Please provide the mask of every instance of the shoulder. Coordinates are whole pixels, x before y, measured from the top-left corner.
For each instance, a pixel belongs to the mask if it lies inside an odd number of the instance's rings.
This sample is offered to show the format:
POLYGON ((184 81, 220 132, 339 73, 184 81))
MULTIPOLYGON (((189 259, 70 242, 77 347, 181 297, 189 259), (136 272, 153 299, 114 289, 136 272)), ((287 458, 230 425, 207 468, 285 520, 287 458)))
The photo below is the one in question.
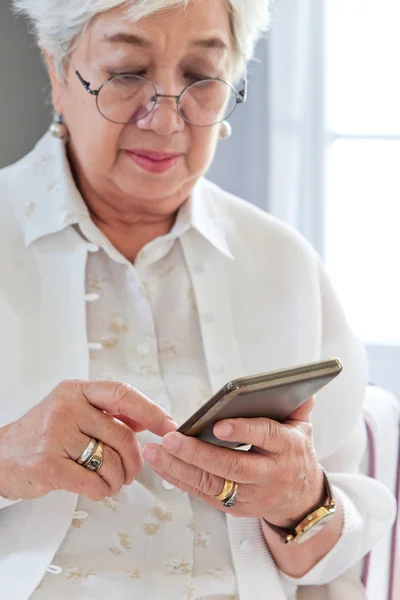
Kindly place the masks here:
POLYGON ((21 159, 14 163, 4 168, 0 169, 0 213, 1 217, 0 222, 4 225, 5 223, 4 218, 7 222, 13 213, 14 217, 21 221, 29 192, 30 187, 31 175, 34 169, 34 150, 21 159))
POLYGON ((273 253, 276 258, 280 256, 288 258, 291 256, 308 260, 315 262, 317 258, 316 252, 300 233, 288 224, 274 217, 255 205, 224 190, 208 180, 204 180, 203 185, 204 195, 213 203, 220 226, 223 230, 232 251, 241 252, 247 248, 257 251, 264 256, 273 253))
POLYGON ((46 183, 46 174, 44 168, 46 164, 46 157, 50 156, 50 146, 51 142, 48 138, 48 136, 44 136, 28 154, 16 162, 4 168, 0 169, 0 229, 5 230, 15 227, 22 229, 27 210, 32 210, 32 198, 39 182, 41 192, 45 189, 46 183))

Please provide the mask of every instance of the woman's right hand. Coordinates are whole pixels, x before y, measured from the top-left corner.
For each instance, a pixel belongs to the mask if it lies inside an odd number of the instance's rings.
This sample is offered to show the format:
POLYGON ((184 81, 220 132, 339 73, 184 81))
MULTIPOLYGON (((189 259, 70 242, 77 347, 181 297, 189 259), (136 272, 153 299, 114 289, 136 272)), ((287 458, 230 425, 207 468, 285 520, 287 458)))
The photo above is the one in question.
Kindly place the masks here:
POLYGON ((126 384, 108 381, 88 382, 74 380, 61 383, 40 403, 18 420, 0 429, 0 495, 9 500, 27 500, 41 497, 55 490, 63 490, 85 496, 94 501, 115 495, 123 485, 130 485, 142 467, 143 463, 136 433, 146 429, 160 436, 176 429, 176 424, 168 413, 136 390, 126 384), (104 463, 97 472, 92 472, 74 462, 81 456, 93 437, 104 443, 104 463))

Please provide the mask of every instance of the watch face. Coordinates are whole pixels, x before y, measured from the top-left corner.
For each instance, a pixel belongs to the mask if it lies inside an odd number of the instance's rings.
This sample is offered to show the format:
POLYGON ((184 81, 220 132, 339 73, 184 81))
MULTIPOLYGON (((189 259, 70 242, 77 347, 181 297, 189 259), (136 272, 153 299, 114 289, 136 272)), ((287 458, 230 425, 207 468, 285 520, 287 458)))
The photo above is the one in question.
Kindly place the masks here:
POLYGON ((315 535, 319 533, 333 518, 335 513, 334 512, 324 515, 318 522, 313 525, 296 539, 297 544, 303 543, 310 539, 315 535))

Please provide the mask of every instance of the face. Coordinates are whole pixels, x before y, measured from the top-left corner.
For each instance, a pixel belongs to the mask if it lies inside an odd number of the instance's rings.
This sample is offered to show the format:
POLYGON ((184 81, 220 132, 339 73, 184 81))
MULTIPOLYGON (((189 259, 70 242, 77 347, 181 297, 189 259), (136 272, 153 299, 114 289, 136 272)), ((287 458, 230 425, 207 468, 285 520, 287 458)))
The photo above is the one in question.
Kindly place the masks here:
MULTIPOLYGON (((78 183, 84 195, 93 194, 122 212, 137 209, 166 214, 177 209, 187 198, 196 181, 207 169, 214 155, 220 126, 196 127, 185 122, 178 114, 176 102, 173 98, 160 98, 153 111, 136 123, 118 124, 106 120, 97 110, 95 97, 87 93, 70 66, 65 81, 61 81, 55 74, 50 57, 48 60, 53 89, 53 100, 56 111, 63 115, 70 132, 69 153, 78 183), (164 153, 171 158, 161 161, 164 153)), ((134 24, 130 23, 120 9, 99 15, 84 34, 71 58, 75 67, 90 84, 92 89, 98 89, 104 81, 116 74, 129 73, 138 74, 153 82, 159 94, 177 95, 197 78, 217 77, 230 81, 233 68, 233 47, 229 15, 225 0, 192 0, 187 10, 174 9, 145 18, 134 24)))

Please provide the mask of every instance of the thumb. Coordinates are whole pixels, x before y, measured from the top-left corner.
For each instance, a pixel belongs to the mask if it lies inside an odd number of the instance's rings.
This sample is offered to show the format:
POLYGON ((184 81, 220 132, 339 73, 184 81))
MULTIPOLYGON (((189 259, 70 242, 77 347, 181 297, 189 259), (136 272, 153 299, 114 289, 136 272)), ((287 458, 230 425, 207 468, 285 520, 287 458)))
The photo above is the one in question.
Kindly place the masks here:
POLYGON ((315 405, 315 395, 306 401, 289 416, 285 423, 294 425, 298 422, 311 422, 311 413, 315 405))

